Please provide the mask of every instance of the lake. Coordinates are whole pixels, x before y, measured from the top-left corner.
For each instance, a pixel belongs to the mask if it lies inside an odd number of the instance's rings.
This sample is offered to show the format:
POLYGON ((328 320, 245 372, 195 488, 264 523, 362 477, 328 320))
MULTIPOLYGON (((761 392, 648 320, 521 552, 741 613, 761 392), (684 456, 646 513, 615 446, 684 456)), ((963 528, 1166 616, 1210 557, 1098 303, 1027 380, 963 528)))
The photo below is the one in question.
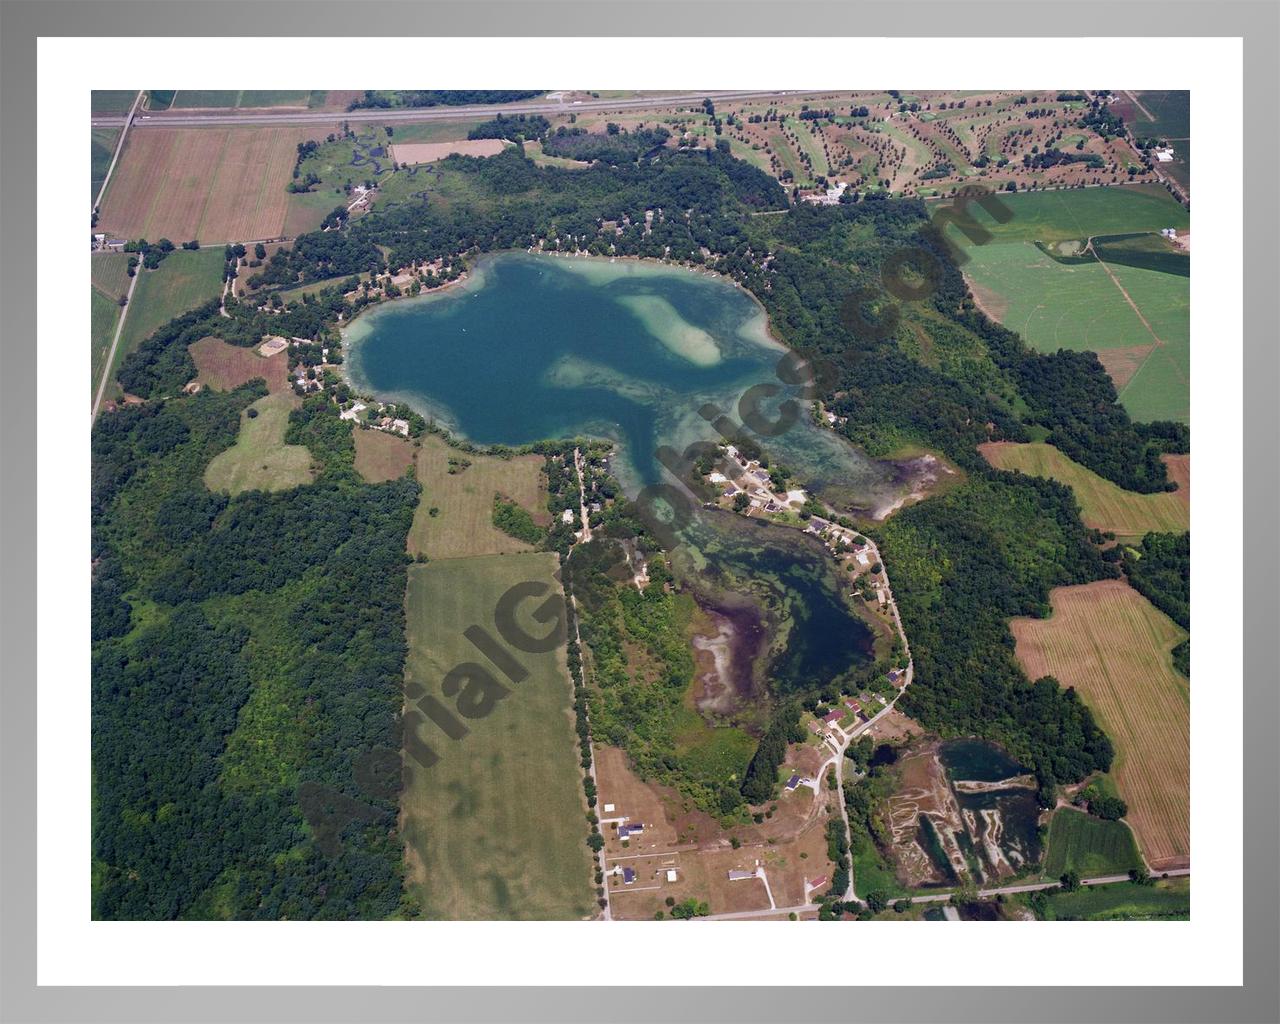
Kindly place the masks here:
MULTIPOLYGON (((584 435, 611 439, 619 448, 612 467, 629 496, 665 477, 655 454, 663 444, 681 451, 694 442, 720 440, 706 415, 709 404, 738 420, 738 400, 748 388, 765 383, 779 386, 761 409, 772 417, 785 399, 801 395, 800 386, 782 384, 775 370, 788 351, 769 335, 766 315, 751 295, 721 277, 658 264, 506 253, 483 258, 466 281, 443 292, 385 303, 358 318, 346 331, 348 374, 358 389, 408 403, 455 435, 476 443, 513 445, 584 435)), ((797 691, 829 680, 871 656, 871 631, 850 611, 822 545, 792 529, 699 509, 683 532, 676 572, 705 605, 755 618, 770 634, 769 655, 756 666, 759 681, 775 692, 797 691)), ((827 488, 857 495, 872 508, 903 493, 900 469, 893 463, 873 460, 812 419, 806 404, 788 432, 760 440, 773 462, 782 462, 820 494, 827 488)))
MULTIPOLYGON (((710 403, 738 422, 738 400, 752 385, 776 384, 780 391, 761 405, 770 416, 784 400, 800 395, 800 386, 782 384, 775 369, 788 350, 769 336, 766 315, 750 294, 719 276, 639 261, 505 253, 483 258, 465 282, 434 294, 381 304, 358 318, 346 329, 348 372, 357 388, 406 402, 456 435, 479 444, 523 444, 539 440, 587 435, 611 439, 619 445, 618 477, 630 494, 662 477, 654 452, 664 443, 681 451, 693 441, 721 439, 700 411, 710 403)), ((868 458, 842 438, 812 422, 806 406, 798 422, 781 436, 760 439, 767 451, 821 491, 824 485, 855 493, 871 505, 900 495, 905 490, 898 465, 868 458)))

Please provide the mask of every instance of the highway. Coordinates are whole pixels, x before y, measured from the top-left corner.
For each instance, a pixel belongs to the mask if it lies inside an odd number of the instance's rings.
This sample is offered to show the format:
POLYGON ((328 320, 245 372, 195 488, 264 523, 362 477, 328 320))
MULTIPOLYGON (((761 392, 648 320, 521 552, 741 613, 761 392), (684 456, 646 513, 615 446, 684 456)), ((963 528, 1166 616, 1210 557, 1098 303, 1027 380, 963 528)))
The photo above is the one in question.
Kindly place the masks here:
MULTIPOLYGON (((574 101, 540 99, 508 104, 410 108, 379 108, 329 112, 295 109, 250 112, 222 109, 143 112, 133 117, 132 124, 135 128, 160 127, 204 127, 270 125, 282 126, 315 124, 330 126, 345 121, 356 123, 397 124, 455 120, 501 114, 547 114, 658 109, 701 102, 705 99, 721 100, 772 99, 807 94, 808 90, 780 91, 715 91, 605 100, 589 99, 574 101)), ((128 119, 125 115, 91 117, 92 127, 121 127, 128 119)))

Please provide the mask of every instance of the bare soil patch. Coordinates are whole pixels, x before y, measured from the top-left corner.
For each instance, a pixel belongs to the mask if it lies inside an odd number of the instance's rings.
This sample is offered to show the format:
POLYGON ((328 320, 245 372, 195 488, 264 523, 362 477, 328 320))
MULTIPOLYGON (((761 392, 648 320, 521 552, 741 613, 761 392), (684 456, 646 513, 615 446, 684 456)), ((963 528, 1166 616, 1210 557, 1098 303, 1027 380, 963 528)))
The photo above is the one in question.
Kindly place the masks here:
POLYGON ((483 157, 494 155, 502 151, 506 144, 501 139, 479 139, 429 143, 403 143, 395 144, 390 147, 392 159, 401 164, 423 164, 443 159, 452 154, 483 157))
POLYGON ((191 344, 188 349, 197 366, 197 380, 215 390, 224 391, 231 390, 257 378, 264 378, 271 393, 286 391, 289 386, 287 351, 281 350, 268 357, 261 356, 253 349, 231 345, 216 337, 208 336, 191 344))

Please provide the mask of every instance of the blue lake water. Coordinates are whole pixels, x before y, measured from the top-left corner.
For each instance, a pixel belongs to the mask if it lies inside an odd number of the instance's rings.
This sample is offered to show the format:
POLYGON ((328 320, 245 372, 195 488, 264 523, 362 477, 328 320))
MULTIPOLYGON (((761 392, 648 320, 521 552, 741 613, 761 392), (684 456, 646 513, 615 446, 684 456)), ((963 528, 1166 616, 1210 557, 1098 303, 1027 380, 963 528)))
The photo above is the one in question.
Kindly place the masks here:
MULTIPOLYGON (((788 351, 770 338, 764 313, 749 294, 719 276, 655 264, 506 253, 482 259, 467 281, 444 292, 382 304, 358 318, 347 330, 349 372, 353 383, 382 396, 403 399, 456 435, 481 444, 522 444, 538 440, 587 435, 610 438, 620 445, 619 477, 630 492, 662 478, 653 452, 664 443, 681 450, 696 440, 720 440, 715 430, 699 411, 710 402, 738 421, 738 399, 755 384, 780 386, 761 408, 769 415, 801 388, 780 383, 776 366, 788 351)), ((893 465, 869 459, 842 439, 813 423, 806 408, 797 423, 781 436, 760 439, 771 455, 816 487, 835 486, 876 503, 904 490, 893 465)))
MULTIPOLYGON (((692 442, 720 440, 704 411, 709 404, 737 419, 741 394, 757 384, 780 385, 762 411, 773 416, 782 400, 800 395, 800 386, 781 384, 776 367, 788 351, 769 336, 766 317, 752 296, 721 277, 653 264, 506 253, 482 259, 466 282, 441 293, 386 303, 359 317, 347 330, 349 375, 357 388, 406 402, 456 435, 480 444, 515 444, 585 435, 612 439, 620 451, 613 467, 629 494, 665 478, 655 454, 661 444, 683 451, 692 442)), ((688 529, 677 571, 709 604, 733 595, 746 601, 770 632, 768 686, 776 692, 801 689, 830 679, 870 656, 871 632, 849 609, 822 546, 793 530, 745 520, 737 515, 700 513, 688 529)), ((759 439, 773 461, 783 463, 820 494, 827 488, 861 496, 871 507, 903 492, 894 464, 873 461, 832 432, 815 425, 804 402, 800 418, 785 434, 759 439)))

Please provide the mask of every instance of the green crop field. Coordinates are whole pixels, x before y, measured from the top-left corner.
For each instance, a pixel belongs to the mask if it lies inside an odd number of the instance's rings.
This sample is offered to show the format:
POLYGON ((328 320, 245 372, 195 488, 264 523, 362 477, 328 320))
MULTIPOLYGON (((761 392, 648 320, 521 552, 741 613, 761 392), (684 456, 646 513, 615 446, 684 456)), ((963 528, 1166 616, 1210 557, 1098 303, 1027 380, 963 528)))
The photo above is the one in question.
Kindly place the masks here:
POLYGON ((113 374, 126 354, 156 329, 175 317, 218 295, 222 287, 223 254, 221 249, 206 249, 197 251, 176 251, 169 254, 155 271, 138 270, 141 275, 126 313, 126 319, 112 369, 113 374))
MULTIPOLYGON (((1165 227, 1190 228, 1189 212, 1159 186, 1138 185, 1118 187, 1039 191, 997 195, 998 200, 1014 216, 1005 223, 999 223, 975 202, 967 207, 978 223, 993 235, 990 244, 1018 241, 1055 241, 1131 232, 1156 232, 1165 227)), ((968 248, 973 244, 953 227, 948 232, 968 248)))
POLYGON ((1125 873, 1142 865, 1132 833, 1124 822, 1103 820, 1070 808, 1063 808, 1056 812, 1051 823, 1047 852, 1042 870, 1047 877, 1056 878, 1073 869, 1083 878, 1125 873))
MULTIPOLYGON (((411 756, 401 805, 407 882, 429 919, 579 920, 596 912, 586 814, 571 707, 572 692, 563 645, 545 653, 527 654, 504 643, 495 622, 495 608, 503 593, 514 584, 535 581, 559 589, 552 576, 559 562, 554 553, 538 552, 452 560, 410 567, 407 593, 408 683, 440 698, 452 711, 454 702, 441 694, 443 675, 464 662, 477 663, 511 691, 487 716, 465 720, 470 733, 452 741, 410 702, 405 725, 440 758, 428 768, 411 756), (462 633, 473 624, 483 629, 530 674, 520 683, 511 683, 462 633)), ((517 608, 517 624, 531 636, 544 636, 548 629, 531 618, 543 601, 535 598, 517 608)))
POLYGON ((1148 119, 1144 113, 1127 103, 1122 104, 1125 116, 1132 134, 1139 139, 1154 138, 1185 139, 1190 137, 1190 93, 1185 90, 1153 90, 1134 92, 1137 100, 1153 119, 1148 119))
POLYGON ((117 128, 94 128, 91 132, 91 202, 95 200, 107 174, 121 130, 117 128))
POLYGON ((310 482, 313 478, 311 453, 305 446, 284 444, 290 412, 301 405, 301 400, 290 391, 261 397, 241 414, 240 430, 235 444, 212 459, 206 468, 204 479, 210 490, 236 494, 248 490, 276 491, 290 489, 310 482))
POLYGON ((1190 881, 1184 877, 1156 882, 1153 886, 1142 886, 1127 882, 1085 887, 1071 893, 1055 893, 1045 898, 1041 916, 1045 920, 1187 920, 1190 916, 1190 881))
POLYGON ((982 445, 980 450, 989 463, 999 469, 1052 478, 1072 488, 1081 507, 1081 518, 1087 526, 1116 533, 1120 538, 1139 538, 1148 532, 1181 532, 1189 529, 1189 496, 1176 492, 1141 494, 1125 490, 1072 460, 1058 449, 1045 443, 1016 443, 998 442, 982 445))
POLYGON ((121 311, 118 301, 119 297, 127 293, 130 279, 127 274, 128 255, 112 253, 92 253, 91 261, 91 395, 96 393, 121 311))
POLYGON ((102 375, 103 366, 112 341, 119 316, 120 308, 115 300, 111 299, 95 288, 91 288, 91 396, 95 394, 102 375))
POLYGON ((1138 420, 1171 419, 1189 423, 1190 405, 1189 277, 1186 258, 1157 235, 1163 227, 1188 228, 1188 212, 1161 188, 1129 187, 1022 193, 998 197, 1014 216, 1002 225, 974 203, 968 209, 993 238, 978 245, 953 226, 947 230, 966 256, 962 269, 980 305, 990 316, 1019 333, 1035 349, 1050 353, 1060 348, 1097 353, 1115 382, 1120 403, 1138 420), (1084 256, 1063 258, 1066 252, 1084 251, 1088 239, 1097 237, 1096 250, 1106 263, 1084 256))
POLYGON ((93 90, 91 96, 91 113, 99 115, 125 114, 129 111, 137 95, 136 90, 93 90))

